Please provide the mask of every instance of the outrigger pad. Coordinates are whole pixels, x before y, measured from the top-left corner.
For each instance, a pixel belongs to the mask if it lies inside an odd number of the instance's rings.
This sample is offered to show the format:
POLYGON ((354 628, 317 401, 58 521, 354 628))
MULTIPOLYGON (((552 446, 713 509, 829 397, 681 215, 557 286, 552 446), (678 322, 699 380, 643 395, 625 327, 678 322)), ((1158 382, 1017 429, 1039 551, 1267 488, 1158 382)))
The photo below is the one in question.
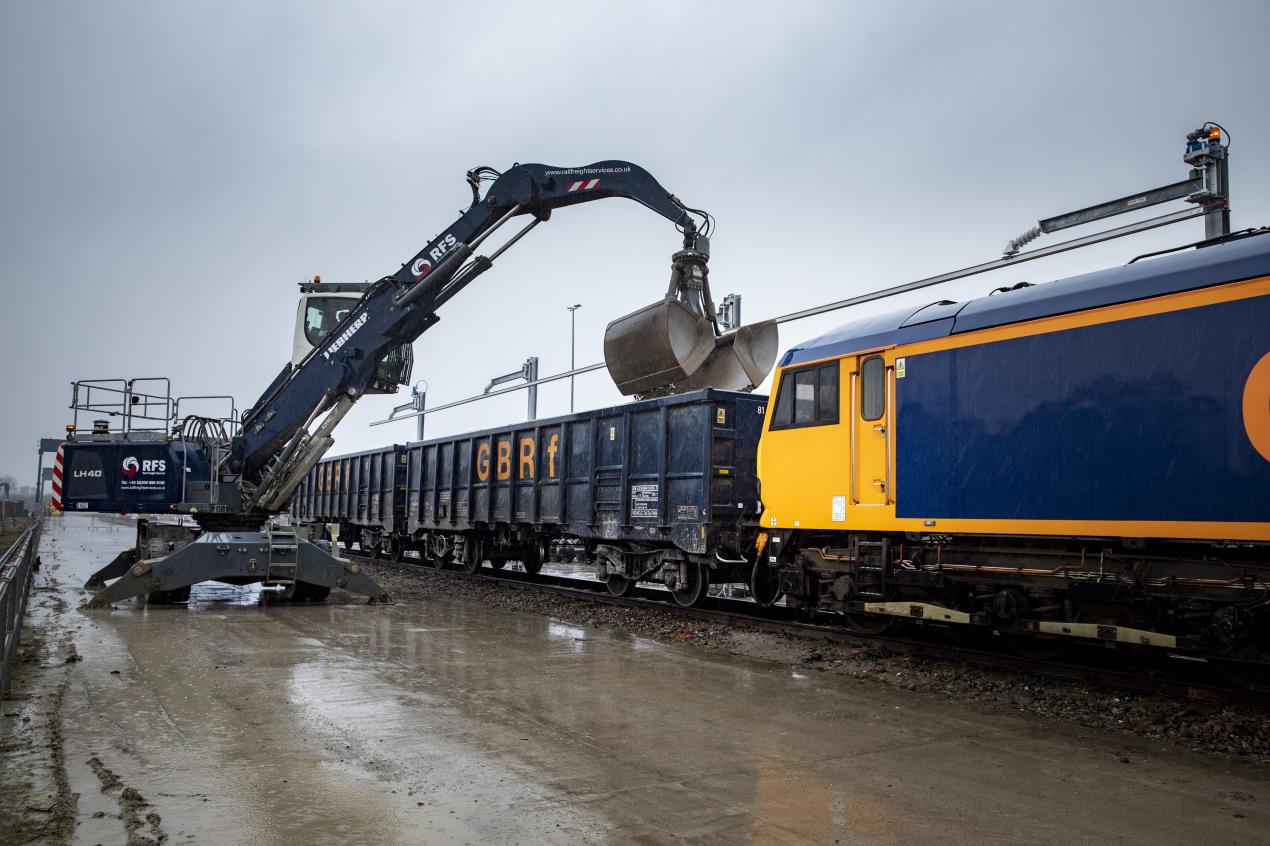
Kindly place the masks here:
MULTIPOLYGON (((298 583, 339 588, 369 597, 371 602, 392 603, 390 595, 362 571, 359 564, 333 556, 315 544, 289 533, 269 532, 208 532, 169 555, 135 562, 110 585, 97 593, 86 603, 86 607, 108 607, 114 602, 155 592, 175 590, 206 581, 221 581, 232 584, 288 585, 298 583)), ((121 555, 106 570, 122 561, 121 555)), ((105 569, 94 575, 104 577, 105 569)))
POLYGON ((106 582, 123 576, 133 565, 137 559, 137 552, 135 548, 123 551, 108 564, 92 574, 84 585, 85 589, 95 590, 105 587, 106 582))

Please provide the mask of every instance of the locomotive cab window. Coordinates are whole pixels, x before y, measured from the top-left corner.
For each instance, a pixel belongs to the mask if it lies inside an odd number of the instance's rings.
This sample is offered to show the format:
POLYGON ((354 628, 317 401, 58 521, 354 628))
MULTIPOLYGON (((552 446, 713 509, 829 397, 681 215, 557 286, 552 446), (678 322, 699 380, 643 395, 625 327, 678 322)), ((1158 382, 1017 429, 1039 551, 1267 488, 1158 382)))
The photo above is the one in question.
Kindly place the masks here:
POLYGON ((782 375, 770 428, 773 430, 833 424, 838 423, 838 382, 839 365, 835 362, 794 370, 786 370, 782 375))
POLYGON ((861 373, 860 388, 861 392, 860 405, 862 418, 867 421, 879 420, 885 412, 885 365, 882 356, 874 356, 864 360, 861 365, 861 373))

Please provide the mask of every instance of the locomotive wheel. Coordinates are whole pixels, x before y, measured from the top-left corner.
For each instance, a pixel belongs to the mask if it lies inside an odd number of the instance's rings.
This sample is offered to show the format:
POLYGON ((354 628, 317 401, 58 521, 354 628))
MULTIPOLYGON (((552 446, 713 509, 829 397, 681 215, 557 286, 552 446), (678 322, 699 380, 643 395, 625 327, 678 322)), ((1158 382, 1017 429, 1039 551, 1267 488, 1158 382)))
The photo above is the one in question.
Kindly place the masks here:
POLYGON ((1215 663, 1218 674, 1226 681, 1239 689, 1260 694, 1270 694, 1270 670, 1265 665, 1239 662, 1216 661, 1215 663))
POLYGON ((705 567, 698 565, 688 567, 688 581, 685 585, 672 591, 675 601, 683 607, 692 607, 701 604, 707 596, 709 584, 708 572, 705 567))
POLYGON ((750 589, 755 602, 761 607, 769 607, 775 604, 782 596, 777 577, 769 567, 760 560, 754 564, 750 582, 750 589))
POLYGON ((615 574, 609 574, 606 579, 606 586, 609 593, 614 596, 621 597, 625 597, 632 593, 636 584, 636 580, 615 574))

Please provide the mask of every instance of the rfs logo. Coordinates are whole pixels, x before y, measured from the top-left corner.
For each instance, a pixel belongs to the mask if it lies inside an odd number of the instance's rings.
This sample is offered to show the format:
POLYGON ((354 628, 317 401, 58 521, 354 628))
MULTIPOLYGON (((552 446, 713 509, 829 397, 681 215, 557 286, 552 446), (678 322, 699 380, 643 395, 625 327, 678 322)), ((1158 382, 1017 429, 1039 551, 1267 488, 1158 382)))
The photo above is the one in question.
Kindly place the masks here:
POLYGON ((433 248, 429 251, 429 255, 433 261, 440 261, 445 254, 456 246, 457 242, 455 237, 451 234, 446 234, 439 242, 437 246, 433 248))
POLYGON ((437 245, 427 252, 431 262, 421 257, 412 264, 411 270, 416 279, 421 278, 431 271, 434 262, 439 262, 445 255, 457 245, 457 240, 455 236, 448 233, 439 240, 437 245))
POLYGON ((121 473, 126 478, 134 478, 140 471, 149 474, 166 473, 166 461, 162 459, 148 459, 140 461, 135 457, 129 456, 122 461, 121 473))

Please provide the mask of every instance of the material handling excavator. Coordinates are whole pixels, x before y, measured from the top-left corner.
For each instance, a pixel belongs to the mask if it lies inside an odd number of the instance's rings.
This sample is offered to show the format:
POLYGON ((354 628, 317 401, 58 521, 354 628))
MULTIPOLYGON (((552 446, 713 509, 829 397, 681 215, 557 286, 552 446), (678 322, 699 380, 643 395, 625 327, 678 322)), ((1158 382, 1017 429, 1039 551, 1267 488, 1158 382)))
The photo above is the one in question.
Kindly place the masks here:
POLYGON ((186 600, 191 585, 204 581, 281 585, 291 600, 320 600, 335 586, 385 602, 387 594, 354 563, 270 520, 288 505, 299 483, 334 443, 333 430, 362 395, 393 392, 410 381, 411 343, 437 321, 439 309, 556 209, 610 197, 632 199, 671 221, 682 235, 682 248, 673 254, 670 289, 663 300, 610 323, 604 342, 610 375, 625 395, 655 396, 706 386, 744 390, 756 388, 770 370, 778 349, 775 323, 759 324, 721 333, 707 282, 711 215, 683 204, 639 165, 613 160, 572 168, 519 163, 503 173, 484 166, 468 172, 472 205, 396 272, 368 285, 303 285, 295 355, 248 410, 215 417, 180 413, 181 403, 210 397, 172 398, 166 379, 86 380, 72 384, 75 417, 62 450, 61 508, 73 511, 191 516, 198 530, 164 521, 140 520, 137 543, 91 577, 87 587, 99 589, 89 604, 101 606, 143 594, 154 604, 186 600), (491 234, 516 217, 529 221, 488 256, 476 252, 491 234), (79 414, 100 415, 89 432, 79 430, 79 414))

